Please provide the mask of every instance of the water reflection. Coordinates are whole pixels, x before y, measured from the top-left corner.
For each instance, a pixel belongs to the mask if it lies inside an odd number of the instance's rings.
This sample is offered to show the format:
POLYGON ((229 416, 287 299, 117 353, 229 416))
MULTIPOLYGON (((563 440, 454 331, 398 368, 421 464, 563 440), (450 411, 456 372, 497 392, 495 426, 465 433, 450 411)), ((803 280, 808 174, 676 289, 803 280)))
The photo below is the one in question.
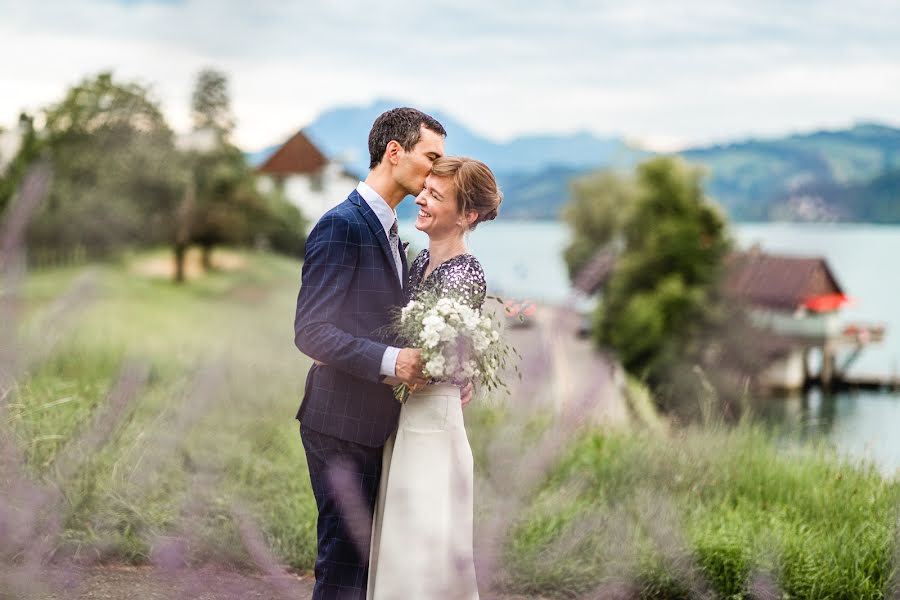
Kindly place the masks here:
POLYGON ((812 442, 823 441, 834 447, 840 453, 849 457, 875 462, 883 472, 894 474, 900 467, 900 393, 888 391, 871 391, 855 390, 827 393, 818 388, 811 388, 805 392, 787 396, 767 398, 756 403, 757 411, 764 421, 775 426, 786 442, 812 442))

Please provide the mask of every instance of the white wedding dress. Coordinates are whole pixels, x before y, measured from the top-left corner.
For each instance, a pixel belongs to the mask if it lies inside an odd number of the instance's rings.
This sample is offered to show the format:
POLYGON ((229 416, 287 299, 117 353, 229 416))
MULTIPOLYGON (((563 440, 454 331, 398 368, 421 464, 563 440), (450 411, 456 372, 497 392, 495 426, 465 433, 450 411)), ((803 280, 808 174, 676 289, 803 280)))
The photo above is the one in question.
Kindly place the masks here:
MULTIPOLYGON (((411 395, 401 408, 397 432, 388 440, 384 450, 382 474, 373 523, 367 595, 368 600, 478 600, 473 550, 474 471, 472 453, 464 425, 459 387, 446 383, 434 383, 411 395)), ((410 267, 411 294, 426 289, 444 294, 452 293, 480 309, 486 289, 482 268, 471 254, 460 255, 441 264, 422 282, 422 276, 428 264, 428 250, 423 250, 410 267)))
POLYGON ((448 384, 435 384, 411 395, 401 409, 398 430, 386 444, 383 457, 383 468, 373 527, 368 586, 368 600, 472 600, 478 598, 473 556, 473 459, 464 426, 459 387, 448 384))

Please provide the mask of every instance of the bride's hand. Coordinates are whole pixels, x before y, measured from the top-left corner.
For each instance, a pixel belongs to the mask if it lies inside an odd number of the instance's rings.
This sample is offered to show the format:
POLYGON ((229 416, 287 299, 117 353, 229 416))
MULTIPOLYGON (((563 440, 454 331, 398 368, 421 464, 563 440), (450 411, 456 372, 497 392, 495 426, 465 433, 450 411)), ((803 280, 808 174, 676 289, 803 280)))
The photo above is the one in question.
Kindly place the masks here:
POLYGON ((473 391, 474 387, 470 380, 461 390, 461 404, 464 408, 471 400, 473 395, 473 391))
POLYGON ((392 387, 397 385, 403 383, 399 378, 388 376, 386 376, 381 382, 392 387))

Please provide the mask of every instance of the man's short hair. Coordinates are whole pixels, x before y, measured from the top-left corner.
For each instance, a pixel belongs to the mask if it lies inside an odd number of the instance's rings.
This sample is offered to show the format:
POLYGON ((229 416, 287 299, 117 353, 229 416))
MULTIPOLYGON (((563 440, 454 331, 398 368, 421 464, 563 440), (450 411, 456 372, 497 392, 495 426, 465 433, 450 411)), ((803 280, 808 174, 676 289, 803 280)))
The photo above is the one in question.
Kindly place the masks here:
POLYGON ((422 126, 442 136, 447 136, 446 132, 442 125, 434 118, 416 109, 407 107, 402 107, 389 110, 380 115, 375 121, 369 134, 368 142, 370 157, 370 170, 381 162, 389 142, 395 140, 407 151, 411 151, 421 138, 421 130, 422 126))

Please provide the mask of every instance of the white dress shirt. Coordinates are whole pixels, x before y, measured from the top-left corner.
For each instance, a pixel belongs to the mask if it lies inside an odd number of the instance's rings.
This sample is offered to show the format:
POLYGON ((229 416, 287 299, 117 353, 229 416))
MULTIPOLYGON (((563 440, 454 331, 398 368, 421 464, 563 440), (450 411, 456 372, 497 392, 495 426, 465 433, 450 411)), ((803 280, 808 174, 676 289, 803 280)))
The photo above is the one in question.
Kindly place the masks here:
MULTIPOLYGON (((390 230, 396 218, 396 213, 376 191, 363 181, 360 181, 356 189, 375 214, 384 228, 386 236, 390 236, 390 230)), ((400 349, 389 345, 383 356, 381 364, 380 374, 384 376, 388 376, 392 377, 396 376, 396 364, 400 349)), ((402 287, 402 273, 400 273, 401 285, 402 287)))

